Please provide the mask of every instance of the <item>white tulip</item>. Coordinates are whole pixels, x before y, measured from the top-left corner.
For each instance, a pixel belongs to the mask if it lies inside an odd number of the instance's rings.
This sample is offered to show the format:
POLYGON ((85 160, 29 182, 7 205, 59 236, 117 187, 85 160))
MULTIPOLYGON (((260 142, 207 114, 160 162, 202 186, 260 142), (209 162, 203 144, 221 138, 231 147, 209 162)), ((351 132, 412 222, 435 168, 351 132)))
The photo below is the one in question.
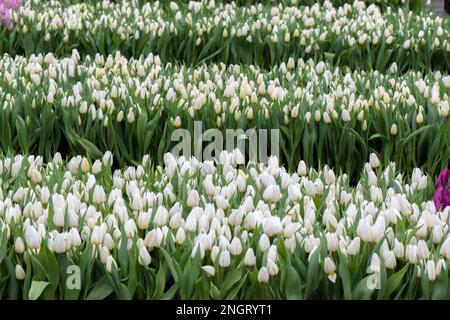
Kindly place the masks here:
POLYGON ((445 258, 450 259, 450 238, 448 235, 441 247, 439 252, 440 252, 441 255, 447 257, 445 258))
POLYGON ((132 219, 130 219, 126 221, 124 227, 125 233, 127 237, 129 239, 134 237, 137 232, 137 228, 134 220, 132 219))
POLYGON ((327 272, 328 278, 328 279, 334 283, 335 283, 337 275, 336 274, 336 266, 332 259, 330 257, 326 257, 324 261, 324 270, 326 274, 327 272))
POLYGON ((346 251, 348 255, 353 256, 354 256, 359 253, 360 247, 361 238, 359 237, 355 237, 350 243, 347 247, 347 249, 346 251))
POLYGON ((417 246, 417 255, 418 259, 423 260, 424 260, 428 259, 429 255, 429 251, 426 242, 423 240, 419 240, 417 246))
POLYGON ((219 260, 219 265, 224 268, 228 267, 229 266, 231 261, 230 254, 228 250, 224 250, 220 253, 219 260))
POLYGON ((185 232, 183 228, 181 226, 177 231, 175 238, 176 242, 180 245, 184 243, 185 239, 185 232))
POLYGON ((202 266, 203 271, 205 271, 205 272, 208 277, 214 277, 215 273, 215 269, 214 266, 208 265, 204 265, 206 266, 202 266))
POLYGON ((435 281, 436 277, 436 269, 435 262, 432 260, 428 260, 426 264, 426 268, 425 269, 428 277, 430 281, 435 281))
POLYGON ((280 189, 278 185, 270 185, 264 190, 263 195, 263 199, 268 202, 275 203, 277 203, 281 198, 281 194, 280 189))
POLYGON ((257 278, 259 283, 267 283, 269 279, 269 274, 267 268, 263 266, 259 271, 258 273, 258 277, 257 278))
POLYGON ((165 172, 166 174, 171 180, 174 175, 177 168, 177 164, 176 160, 172 154, 170 153, 166 153, 164 154, 164 158, 165 172))
POLYGON ((31 249, 39 249, 41 244, 41 238, 38 232, 33 226, 30 226, 26 228, 25 233, 25 240, 27 244, 27 246, 31 249))
POLYGON ((138 217, 137 223, 137 227, 141 230, 146 230, 149 226, 151 218, 151 213, 148 211, 140 211, 138 217))
POLYGON ((166 208, 161 206, 157 209, 154 220, 154 223, 157 225, 161 227, 166 225, 168 221, 169 215, 169 214, 166 208))
POLYGON ((270 276, 276 276, 278 274, 279 270, 278 266, 277 265, 272 259, 268 259, 267 262, 267 270, 270 276))
POLYGON ((22 255, 25 250, 25 245, 21 237, 17 237, 15 241, 15 252, 20 255, 21 253, 22 255))
POLYGON ((141 247, 139 251, 139 264, 143 266, 148 266, 151 262, 151 257, 149 253, 145 247, 141 247))
POLYGON ((307 169, 306 164, 302 159, 299 163, 297 170, 298 175, 301 176, 306 176, 307 172, 307 169))
POLYGON ((106 270, 109 272, 107 273, 112 273, 113 267, 116 268, 117 268, 117 265, 113 257, 111 255, 107 257, 106 262, 106 270))
POLYGON ((252 248, 249 248, 246 253, 244 259, 244 265, 247 266, 254 266, 256 263, 256 257, 252 248))
POLYGON ((369 157, 369 161, 370 165, 372 168, 376 168, 380 166, 380 162, 376 154, 375 153, 371 153, 369 157))
POLYGON ((17 280, 21 281, 25 279, 25 272, 23 268, 20 264, 16 264, 15 269, 15 276, 17 280))
POLYGON ((243 249, 242 246, 241 241, 236 237, 235 236, 231 242, 229 250, 232 255, 236 256, 241 254, 243 249))
POLYGON ((144 243, 147 248, 160 247, 161 244, 163 239, 164 234, 160 228, 156 228, 147 233, 146 238, 145 236, 144 243))
POLYGON ((269 236, 277 235, 281 233, 283 230, 280 219, 279 217, 272 216, 267 219, 265 224, 264 225, 264 233, 268 235, 269 236))
POLYGON ((200 198, 198 193, 197 190, 191 190, 187 198, 186 203, 188 207, 192 208, 198 205, 200 198))
POLYGON ((59 233, 58 233, 53 240, 53 252, 58 253, 64 253, 66 250, 66 238, 65 234, 59 233))
POLYGON ((408 260, 410 264, 415 264, 417 261, 417 246, 415 245, 409 244, 406 246, 405 255, 406 259, 408 260))

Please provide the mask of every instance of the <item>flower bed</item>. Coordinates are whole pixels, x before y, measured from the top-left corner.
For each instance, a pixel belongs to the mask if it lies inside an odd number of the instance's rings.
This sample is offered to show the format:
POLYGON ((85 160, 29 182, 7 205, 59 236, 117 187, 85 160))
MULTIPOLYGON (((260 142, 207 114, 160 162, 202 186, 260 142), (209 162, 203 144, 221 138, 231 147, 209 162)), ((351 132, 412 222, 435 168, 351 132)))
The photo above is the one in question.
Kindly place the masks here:
POLYGON ((83 55, 111 54, 117 51, 128 57, 137 57, 151 53, 158 54, 164 62, 181 61, 191 65, 206 61, 253 64, 269 68, 291 57, 297 58, 328 60, 336 64, 353 68, 387 70, 394 61, 401 72, 410 69, 426 70, 430 68, 448 72, 450 68, 450 44, 449 39, 450 21, 429 13, 414 14, 410 11, 400 9, 397 13, 390 9, 385 13, 381 13, 379 7, 372 5, 368 7, 362 2, 335 7, 329 2, 306 7, 272 7, 266 6, 240 7, 230 4, 218 4, 212 7, 200 2, 193 2, 188 6, 161 6, 158 2, 141 5, 126 1, 94 5, 87 3, 64 6, 56 0, 42 2, 26 1, 14 16, 14 33, 5 29, 1 34, 0 51, 12 54, 53 53, 59 56, 69 55, 74 47, 83 55))
POLYGON ((221 154, 221 164, 173 158, 169 153, 164 156, 164 166, 153 167, 147 155, 139 166, 111 172, 112 156, 107 152, 101 160, 92 163, 80 156, 65 163, 57 153, 51 163, 43 164, 42 158, 17 156, 1 160, 0 234, 2 238, 0 268, 0 296, 12 298, 107 298, 113 296, 121 298, 225 298, 229 299, 280 298, 448 298, 449 292, 442 289, 448 278, 450 247, 448 235, 448 208, 438 212, 430 199, 428 178, 417 168, 410 178, 397 173, 394 162, 382 170, 376 156, 372 154, 356 187, 349 186, 347 175, 337 175, 327 167, 319 171, 309 169, 303 161, 299 163, 297 172, 290 174, 273 158, 265 165, 233 166, 240 154, 236 152, 221 154), (64 284, 69 276, 61 270, 70 265, 81 267, 82 285, 81 290, 69 290, 64 284))

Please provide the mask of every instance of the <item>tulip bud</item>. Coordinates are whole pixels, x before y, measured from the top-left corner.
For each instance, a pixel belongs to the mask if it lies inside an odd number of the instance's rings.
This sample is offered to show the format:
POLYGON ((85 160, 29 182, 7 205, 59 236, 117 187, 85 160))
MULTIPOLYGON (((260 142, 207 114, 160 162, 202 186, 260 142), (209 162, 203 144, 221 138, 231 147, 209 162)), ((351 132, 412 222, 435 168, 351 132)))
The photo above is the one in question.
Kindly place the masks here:
POLYGON ((111 255, 109 255, 106 260, 106 271, 107 269, 108 273, 112 273, 113 267, 116 268, 117 268, 117 265, 114 259, 111 255))
POLYGON ((21 281, 25 279, 25 272, 23 268, 20 264, 16 264, 15 271, 15 276, 17 280, 21 281))
POLYGON ((84 157, 81 162, 81 169, 83 173, 86 173, 90 171, 90 165, 88 159, 84 157))
POLYGON ((263 266, 259 271, 258 273, 258 277, 257 278, 259 283, 267 283, 269 279, 269 274, 267 268, 263 266))
POLYGON ((215 273, 215 270, 214 266, 208 265, 202 267, 203 271, 205 271, 206 275, 208 276, 206 277, 214 277, 215 273))
POLYGON ((298 166, 297 172, 299 176, 306 176, 307 172, 307 168, 305 162, 302 160, 301 160, 298 166))
POLYGON ((240 239, 236 237, 235 236, 231 242, 230 247, 230 253, 235 256, 240 255, 242 252, 242 245, 240 239))
POLYGON ((380 166, 380 162, 376 154, 375 153, 371 153, 369 159, 370 166, 373 168, 378 168, 376 167, 380 166))
POLYGON ((244 259, 244 265, 249 266, 254 266, 256 263, 256 257, 252 248, 249 248, 246 253, 244 259))
POLYGON ((334 283, 335 283, 336 279, 336 266, 332 259, 330 257, 326 257, 324 261, 324 270, 326 274, 327 272, 328 278, 328 279, 334 283))
POLYGON ((224 268, 228 267, 230 265, 231 261, 230 254, 228 250, 225 250, 221 252, 219 258, 219 265, 224 268))
POLYGON ((151 262, 151 257, 149 253, 145 247, 142 247, 139 251, 139 264, 143 266, 148 266, 151 262))
POLYGON ((18 254, 22 254, 25 250, 25 246, 23 241, 21 237, 17 237, 15 241, 15 252, 18 254))

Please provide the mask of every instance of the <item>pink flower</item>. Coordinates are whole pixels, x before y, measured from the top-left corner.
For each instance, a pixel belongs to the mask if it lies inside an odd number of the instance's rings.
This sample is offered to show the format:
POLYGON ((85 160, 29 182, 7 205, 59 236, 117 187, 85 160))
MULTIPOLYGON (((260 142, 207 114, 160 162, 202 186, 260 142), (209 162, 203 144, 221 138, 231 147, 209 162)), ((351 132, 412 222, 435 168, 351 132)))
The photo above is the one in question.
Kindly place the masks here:
POLYGON ((433 197, 433 201, 435 205, 438 210, 441 210, 448 206, 450 206, 450 187, 449 183, 450 177, 450 170, 446 167, 439 175, 436 181, 435 185, 436 189, 435 193, 433 197))
POLYGON ((13 24, 11 13, 11 9, 13 11, 17 10, 20 5, 21 1, 22 0, 0 0, 0 25, 4 24, 10 29, 12 28, 13 24))

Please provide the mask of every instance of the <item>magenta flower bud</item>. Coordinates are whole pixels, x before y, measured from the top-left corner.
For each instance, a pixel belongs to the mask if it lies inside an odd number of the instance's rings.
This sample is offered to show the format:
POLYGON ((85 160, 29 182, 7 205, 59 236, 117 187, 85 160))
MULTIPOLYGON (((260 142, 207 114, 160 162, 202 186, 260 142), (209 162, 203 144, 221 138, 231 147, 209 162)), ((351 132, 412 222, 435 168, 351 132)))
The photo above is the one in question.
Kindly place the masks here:
POLYGON ((448 182, 450 178, 450 170, 447 168, 445 168, 439 175, 436 181, 435 186, 437 190, 438 186, 442 186, 445 189, 447 186, 448 182))
POLYGON ((446 196, 446 191, 440 184, 437 188, 433 197, 433 201, 437 210, 440 210, 444 208, 445 206, 447 195, 446 196))

